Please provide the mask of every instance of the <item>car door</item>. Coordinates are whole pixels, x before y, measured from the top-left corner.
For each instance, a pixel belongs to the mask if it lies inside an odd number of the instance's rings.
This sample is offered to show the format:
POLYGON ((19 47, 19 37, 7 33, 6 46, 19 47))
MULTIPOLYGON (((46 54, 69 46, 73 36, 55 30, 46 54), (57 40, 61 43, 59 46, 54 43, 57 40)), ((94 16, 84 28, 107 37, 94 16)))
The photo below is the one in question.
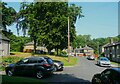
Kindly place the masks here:
POLYGON ((29 59, 29 61, 28 62, 24 64, 24 71, 23 72, 28 75, 32 75, 33 74, 35 70, 35 66, 37 62, 37 60, 35 59, 29 59))
POLYGON ((111 83, 114 84, 120 84, 120 73, 114 70, 111 70, 110 79, 111 83))
POLYGON ((101 73, 101 78, 100 76, 102 83, 107 84, 111 84, 111 76, 112 70, 108 69, 106 70, 105 71, 101 73))
POLYGON ((24 68, 26 64, 25 64, 28 60, 29 59, 24 59, 22 60, 17 63, 16 64, 14 68, 15 72, 15 74, 19 75, 23 75, 24 73, 24 68))

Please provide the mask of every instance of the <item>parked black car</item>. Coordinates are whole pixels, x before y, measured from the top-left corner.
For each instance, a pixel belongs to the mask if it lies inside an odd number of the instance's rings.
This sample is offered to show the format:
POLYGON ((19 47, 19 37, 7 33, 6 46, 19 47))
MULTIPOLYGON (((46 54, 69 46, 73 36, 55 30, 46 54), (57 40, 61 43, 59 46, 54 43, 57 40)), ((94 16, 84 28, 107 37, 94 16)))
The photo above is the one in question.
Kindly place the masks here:
POLYGON ((54 68, 54 64, 51 58, 47 57, 28 57, 30 58, 25 58, 17 62, 18 63, 8 65, 5 69, 6 73, 8 76, 19 75, 30 75, 34 76, 38 78, 41 78, 45 76, 53 73, 54 68))
POLYGON ((117 68, 113 68, 105 69, 102 73, 96 74, 94 75, 92 79, 92 84, 120 84, 120 67, 115 67, 117 68))
POLYGON ((63 71, 63 70, 64 66, 63 68, 64 64, 64 63, 60 61, 56 60, 53 60, 54 64, 54 71, 63 71))

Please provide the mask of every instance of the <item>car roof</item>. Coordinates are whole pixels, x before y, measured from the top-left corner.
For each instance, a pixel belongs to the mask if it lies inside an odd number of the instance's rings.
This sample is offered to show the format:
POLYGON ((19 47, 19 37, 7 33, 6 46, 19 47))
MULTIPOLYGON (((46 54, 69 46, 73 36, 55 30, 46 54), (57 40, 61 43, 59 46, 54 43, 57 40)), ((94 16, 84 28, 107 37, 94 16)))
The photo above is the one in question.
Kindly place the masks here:
POLYGON ((112 67, 110 68, 105 69, 108 70, 113 70, 119 73, 120 75, 120 67, 112 67))
MULTIPOLYGON (((28 59, 32 60, 30 59, 35 60, 39 60, 40 58, 44 59, 45 58, 50 58, 46 56, 42 56, 38 57, 36 56, 32 56, 27 58, 28 59)), ((26 58, 25 57, 25 59, 26 59, 26 58)))

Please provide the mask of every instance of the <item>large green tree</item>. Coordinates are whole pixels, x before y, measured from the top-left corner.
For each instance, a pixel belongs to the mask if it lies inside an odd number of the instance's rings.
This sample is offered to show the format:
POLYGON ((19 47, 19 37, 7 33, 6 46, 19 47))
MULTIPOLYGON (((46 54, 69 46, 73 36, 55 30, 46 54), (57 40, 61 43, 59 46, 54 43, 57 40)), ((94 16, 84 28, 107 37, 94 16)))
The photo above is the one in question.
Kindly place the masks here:
MULTIPOLYGON (((67 39, 68 19, 67 19, 69 15, 70 19, 70 34, 71 42, 73 41, 76 35, 75 28, 74 24, 75 24, 76 21, 78 16, 81 17, 82 17, 81 13, 81 7, 76 7, 78 6, 72 5, 68 6, 68 3, 66 2, 48 2, 36 2, 34 3, 30 3, 30 4, 25 6, 25 8, 20 11, 22 13, 19 15, 23 14, 23 16, 24 16, 22 21, 25 20, 26 20, 25 22, 29 25, 25 25, 27 26, 29 30, 29 34, 34 41, 34 50, 36 47, 36 42, 38 42, 42 45, 43 43, 47 48, 49 52, 54 48, 56 48, 56 50, 61 49, 62 51, 62 49, 67 47, 67 39)), ((24 24, 23 22, 22 25, 24 24)))
POLYGON ((2 19, 1 23, 2 22, 0 25, 3 29, 3 30, 7 30, 7 28, 6 27, 11 25, 12 23, 16 21, 16 11, 11 7, 7 7, 7 3, 1 2, 0 3, 0 16, 2 19))

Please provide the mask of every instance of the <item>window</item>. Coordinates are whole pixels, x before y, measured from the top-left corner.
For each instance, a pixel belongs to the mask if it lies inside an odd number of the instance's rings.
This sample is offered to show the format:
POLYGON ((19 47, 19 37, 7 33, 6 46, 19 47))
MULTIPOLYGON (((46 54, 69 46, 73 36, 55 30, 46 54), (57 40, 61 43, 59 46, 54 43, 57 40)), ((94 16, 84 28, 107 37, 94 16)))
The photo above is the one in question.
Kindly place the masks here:
POLYGON ((41 59, 37 61, 39 62, 37 63, 40 63, 45 62, 43 61, 45 60, 41 59))
POLYGON ((28 59, 23 59, 23 61, 22 59, 23 63, 28 63, 28 59))
POLYGON ((53 64, 53 63, 52 59, 47 59, 47 61, 49 64, 53 64))
POLYGON ((108 78, 110 74, 110 70, 106 70, 101 74, 101 78, 102 77, 107 79, 108 78))
POLYGON ((37 60, 30 60, 29 63, 37 63, 37 60))
POLYGON ((117 45, 117 49, 119 49, 119 45, 117 45))
POLYGON ((113 50, 115 49, 114 45, 113 48, 112 46, 113 50))
POLYGON ((113 53, 113 58, 115 58, 115 55, 113 53))

